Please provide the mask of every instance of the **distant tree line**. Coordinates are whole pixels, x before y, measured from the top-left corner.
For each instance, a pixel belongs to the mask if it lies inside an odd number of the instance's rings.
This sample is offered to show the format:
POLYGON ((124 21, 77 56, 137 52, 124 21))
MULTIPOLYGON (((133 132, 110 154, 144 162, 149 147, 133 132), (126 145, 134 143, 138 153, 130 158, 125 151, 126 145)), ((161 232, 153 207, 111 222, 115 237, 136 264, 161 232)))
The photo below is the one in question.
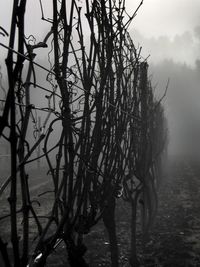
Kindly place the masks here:
MULTIPOLYGON (((7 220, 12 231, 5 241, 0 235, 0 249, 5 266, 45 266, 48 257, 61 241, 65 243, 70 266, 88 266, 83 256, 87 249, 84 243, 84 237, 102 218, 109 235, 112 267, 118 267, 119 263, 115 214, 116 198, 122 198, 130 203, 132 213, 131 218, 131 237, 130 260, 131 266, 137 266, 139 262, 137 257, 136 238, 138 210, 141 209, 141 224, 144 244, 157 210, 157 190, 161 175, 163 155, 166 149, 167 139, 167 125, 161 101, 156 99, 148 75, 148 64, 141 56, 141 48, 136 49, 127 29, 143 2, 130 17, 125 10, 125 1, 117 0, 85 0, 83 4, 78 1, 52 0, 53 14, 48 23, 52 26, 42 42, 31 43, 24 35, 24 20, 26 13, 26 0, 14 0, 13 7, 9 45, 0 44, 9 51, 6 60, 8 85, 0 119, 0 136, 10 144, 11 158, 10 176, 1 184, 0 194, 8 194, 9 214, 0 217, 0 222, 7 220), (54 192, 54 199, 50 213, 42 219, 34 207, 30 192, 28 163, 39 159, 33 156, 39 145, 43 147, 43 153, 38 157, 45 157, 47 162, 52 180, 52 192, 43 192, 47 194, 54 192), (39 108, 34 105, 30 96, 30 90, 34 86, 47 93, 45 101, 48 101, 48 108, 39 108), (42 66, 37 62, 36 49, 46 48, 50 64, 49 68, 42 66), (36 67, 47 71, 48 88, 43 87, 37 83, 36 67), (34 142, 30 143, 27 133, 34 123, 39 134, 34 142), (33 115, 36 108, 45 113, 40 128, 37 123, 38 118, 33 115), (31 223, 33 218, 37 227, 37 239, 31 240, 31 223), (50 144, 51 135, 59 125, 60 129, 55 145, 50 144), (7 242, 12 244, 12 260, 7 250, 7 242), (84 36, 84 28, 87 21, 87 36, 84 36), (56 155, 53 159, 49 155, 52 150, 56 155)), ((7 36, 7 32, 1 27, 1 34, 7 36)), ((44 10, 40 0, 42 15, 44 10)))

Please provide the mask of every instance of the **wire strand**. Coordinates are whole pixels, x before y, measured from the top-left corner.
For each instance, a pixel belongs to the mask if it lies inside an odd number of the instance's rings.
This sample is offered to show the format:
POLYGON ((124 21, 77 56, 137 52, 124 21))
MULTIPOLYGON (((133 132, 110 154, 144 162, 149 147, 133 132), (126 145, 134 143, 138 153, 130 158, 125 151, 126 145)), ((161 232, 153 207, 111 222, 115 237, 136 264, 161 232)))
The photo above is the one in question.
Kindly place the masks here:
MULTIPOLYGON (((8 46, 4 45, 5 44, 0 43, 0 47, 1 46, 9 50, 10 50, 14 53, 25 58, 26 60, 30 61, 30 59, 26 56, 19 52, 13 49, 8 46)), ((55 72, 52 71, 41 65, 36 62, 32 61, 32 63, 40 68, 53 75, 56 76, 55 72)), ((130 113, 122 109, 121 108, 121 112, 134 119, 140 122, 141 122, 141 119, 138 117, 137 117, 130 113)), ((105 101, 105 103, 106 103, 112 107, 116 110, 117 110, 120 108, 116 106, 108 101, 105 101)), ((81 90, 87 93, 88 93, 88 91, 84 89, 79 87, 80 89, 81 90)), ((61 77, 61 79, 62 79, 66 81, 68 80, 66 79, 61 77)), ((89 93, 92 97, 93 95, 94 94, 89 93)))

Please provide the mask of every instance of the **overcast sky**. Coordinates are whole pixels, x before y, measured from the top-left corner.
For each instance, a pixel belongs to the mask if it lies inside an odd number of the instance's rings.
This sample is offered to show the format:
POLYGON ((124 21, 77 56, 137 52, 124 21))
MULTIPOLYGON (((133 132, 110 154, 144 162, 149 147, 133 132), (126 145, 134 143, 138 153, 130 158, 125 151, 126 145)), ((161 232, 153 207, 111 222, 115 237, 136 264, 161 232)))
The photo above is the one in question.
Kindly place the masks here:
MULTIPOLYGON (((165 35, 172 37, 185 31, 192 30, 190 29, 200 24, 200 0, 194 0, 191 1, 187 0, 150 0, 144 0, 143 4, 139 11, 137 16, 134 21, 131 27, 135 27, 146 37, 165 35)), ((12 5, 13 0, 0 0, 0 19, 2 25, 5 21, 9 20, 10 8, 12 5)), ((126 0, 127 10, 131 15, 142 0, 126 0)), ((30 12, 37 16, 36 12, 39 7, 39 0, 27 0, 28 6, 30 5, 30 12)), ((50 7, 52 1, 48 0, 42 0, 42 1, 46 7, 50 7)), ((46 8, 47 15, 51 15, 50 14, 46 8)))
MULTIPOLYGON (((134 31, 132 36, 136 44, 138 42, 142 45, 144 57, 145 56, 151 55, 150 60, 152 62, 157 63, 162 60, 167 58, 179 62, 180 62, 195 66, 195 60, 200 57, 200 30, 198 28, 200 25, 200 0, 175 0, 177 1, 171 0, 164 1, 158 0, 144 0, 143 4, 129 30, 134 31)), ((140 1, 127 0, 127 9, 129 12, 136 7, 136 2, 140 4, 140 1)))
MULTIPOLYGON (((180 129, 180 115, 178 119, 174 119, 176 114, 183 114, 181 103, 184 103, 184 99, 189 103, 187 114, 190 114, 190 106, 196 107, 196 116, 200 115, 200 92, 198 75, 194 74, 200 71, 200 62, 197 70, 195 61, 200 58, 200 0, 144 0, 143 4, 138 12, 129 29, 135 45, 142 45, 142 54, 145 58, 150 54, 149 62, 154 76, 154 84, 158 83, 158 87, 161 92, 164 90, 168 77, 170 78, 170 84, 168 96, 166 102, 166 106, 169 111, 168 117, 170 125, 175 125, 174 128, 180 129), (178 96, 183 95, 183 91, 186 98, 182 99, 178 96), (182 65, 180 65, 185 63, 184 76, 182 65), (169 62, 166 64, 166 59, 169 62)), ((36 36, 38 41, 41 41, 41 37, 50 27, 49 23, 42 22, 40 9, 39 0, 27 0, 26 27, 27 35, 32 34, 36 36)), ((12 6, 13 0, 0 0, 0 23, 9 33, 9 27, 11 16, 12 6)), ((135 11, 141 0, 126 0, 127 11, 131 15, 135 11)), ((41 0, 44 5, 45 17, 52 17, 51 6, 52 0, 41 0)), ((4 49, 0 48, 0 59, 2 60, 6 52, 4 49)), ((0 42, 7 42, 5 38, 0 35, 0 42)), ((180 130, 177 135, 179 140, 180 130)), ((200 128, 198 135, 200 137, 200 128)))
MULTIPOLYGON (((198 54, 197 41, 193 33, 195 28, 200 25, 200 0, 164 0, 144 0, 143 5, 142 5, 130 27, 130 31, 136 30, 135 35, 132 35, 136 44, 139 43, 143 46, 144 56, 151 54, 151 60, 155 62, 163 58, 172 57, 181 61, 191 64, 195 61, 196 52, 198 54), (189 48, 188 46, 191 40, 191 45, 189 48), (161 39, 164 35, 165 39, 161 39), (187 53, 183 52, 187 49, 187 53)), ((39 29, 47 30, 49 26, 48 23, 42 22, 41 24, 41 15, 39 7, 39 0, 28 0, 26 20, 27 24, 28 33, 31 34, 37 35, 39 29)), ((9 31, 9 26, 11 14, 12 0, 0 0, 0 24, 9 31)), ((129 14, 133 13, 141 1, 142 0, 126 0, 127 10, 129 14)), ((45 14, 47 18, 51 16, 51 0, 41 0, 45 8, 45 14)))
MULTIPOLYGON (((143 4, 132 26, 136 28, 140 33, 146 37, 154 37, 164 35, 166 35, 173 38, 176 34, 180 34, 186 31, 189 31, 195 27, 195 26, 200 25, 200 0, 144 0, 143 4)), ((127 9, 130 13, 130 10, 135 8, 136 4, 141 2, 139 1, 127 0, 127 9)))

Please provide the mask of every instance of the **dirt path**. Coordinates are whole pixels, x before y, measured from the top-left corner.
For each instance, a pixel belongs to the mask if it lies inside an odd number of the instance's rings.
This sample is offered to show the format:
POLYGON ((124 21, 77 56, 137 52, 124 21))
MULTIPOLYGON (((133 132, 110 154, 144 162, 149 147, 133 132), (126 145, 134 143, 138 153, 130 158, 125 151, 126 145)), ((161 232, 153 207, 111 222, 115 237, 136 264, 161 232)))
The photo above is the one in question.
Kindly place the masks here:
MULTIPOLYGON (((138 235, 138 252, 141 262, 141 267, 200 267, 200 166, 183 161, 175 161, 170 164, 168 172, 163 181, 158 194, 159 200, 159 207, 154 226, 151 231, 150 236, 150 241, 146 244, 145 254, 142 248, 140 232, 138 235)), ((110 267, 108 239, 105 234, 104 225, 98 224, 92 231, 86 239, 87 243, 89 247, 87 256, 91 267, 102 266, 110 267)), ((117 214, 118 236, 118 241, 120 253, 120 267, 129 267, 128 258, 130 243, 130 214, 129 205, 125 205, 123 201, 119 201, 117 214)))
MULTIPOLYGON (((191 163, 184 161, 176 161, 170 163, 169 171, 165 177, 159 191, 159 207, 154 226, 151 231, 150 236, 150 241, 146 244, 145 254, 142 248, 140 241, 138 244, 138 254, 141 260, 141 267, 200 267, 200 164, 191 163)), ((108 239, 102 221, 92 229, 92 231, 86 236, 85 242, 88 248, 86 255, 87 261, 91 267, 110 267, 109 246, 108 239)), ((118 241, 120 253, 120 267, 129 267, 128 258, 130 243, 130 213, 129 204, 124 203, 122 200, 118 200, 117 217, 117 223, 118 241)), ((66 253, 64 245, 61 245, 48 260, 48 267, 67 266, 66 253)), ((31 189, 35 194, 41 193, 44 187, 48 191, 47 181, 43 181, 43 187, 36 180, 31 189)), ((46 194, 44 195, 44 204, 45 203, 46 194)), ((44 205, 43 209, 47 207, 44 205)))
POLYGON ((194 164, 186 162, 176 162, 171 164, 171 169, 162 185, 162 186, 159 192, 159 208, 158 213, 154 227, 152 230, 152 240, 146 247, 145 266, 184 267, 200 266, 200 168, 194 164))

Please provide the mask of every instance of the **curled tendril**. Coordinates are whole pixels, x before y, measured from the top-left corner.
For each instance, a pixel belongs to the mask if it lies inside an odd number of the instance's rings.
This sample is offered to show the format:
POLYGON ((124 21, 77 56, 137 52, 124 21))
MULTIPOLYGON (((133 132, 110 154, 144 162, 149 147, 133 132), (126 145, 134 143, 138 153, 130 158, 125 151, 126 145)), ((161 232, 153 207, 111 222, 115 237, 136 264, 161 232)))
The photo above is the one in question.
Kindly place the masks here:
POLYGON ((27 41, 28 45, 35 45, 36 43, 36 38, 32 35, 27 36, 29 37, 24 36, 24 37, 27 41))

